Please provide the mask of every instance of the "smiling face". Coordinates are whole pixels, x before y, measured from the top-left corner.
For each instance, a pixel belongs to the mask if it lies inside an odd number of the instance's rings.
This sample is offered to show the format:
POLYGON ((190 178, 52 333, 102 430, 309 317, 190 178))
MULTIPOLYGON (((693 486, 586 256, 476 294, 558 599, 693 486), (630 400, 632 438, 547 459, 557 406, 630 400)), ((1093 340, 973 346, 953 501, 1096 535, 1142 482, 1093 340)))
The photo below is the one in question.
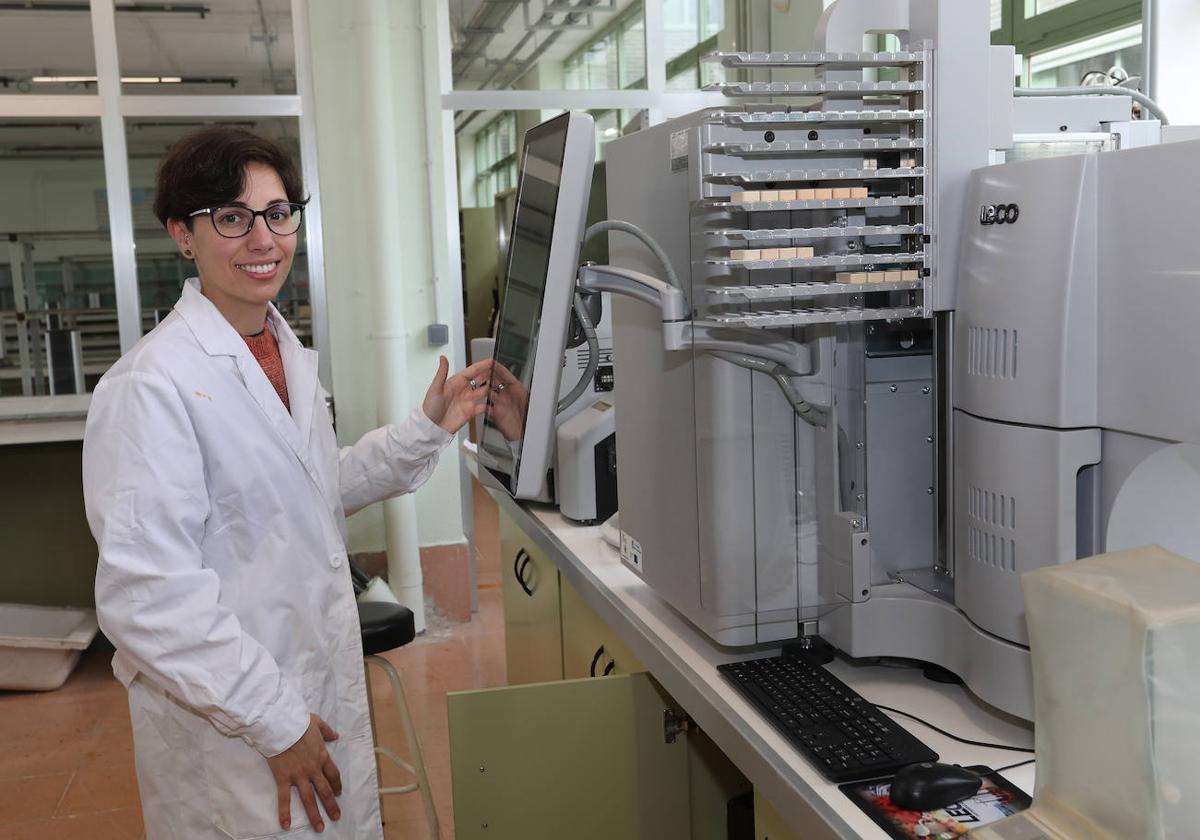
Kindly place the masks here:
MULTIPOLYGON (((241 238, 227 238, 218 234, 211 218, 196 216, 190 231, 183 220, 171 219, 167 227, 183 253, 191 250, 200 276, 202 291, 241 334, 248 335, 261 331, 265 322, 268 304, 277 296, 290 270, 297 240, 297 235, 279 235, 270 230, 262 217, 256 217, 251 231, 241 238)), ((254 210, 262 210, 272 205, 289 201, 284 185, 274 168, 260 163, 251 163, 246 167, 244 189, 234 202, 254 210)))

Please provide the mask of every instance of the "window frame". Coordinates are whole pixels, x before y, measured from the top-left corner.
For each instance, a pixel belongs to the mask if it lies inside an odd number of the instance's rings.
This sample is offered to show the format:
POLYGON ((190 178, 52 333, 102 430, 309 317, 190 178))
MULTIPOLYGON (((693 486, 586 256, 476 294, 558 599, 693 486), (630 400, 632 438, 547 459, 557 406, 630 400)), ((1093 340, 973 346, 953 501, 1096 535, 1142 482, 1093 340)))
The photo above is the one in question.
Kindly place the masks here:
POLYGON ((1025 13, 1025 0, 1002 0, 1002 27, 992 31, 991 40, 993 44, 1012 44, 1019 55, 1025 56, 1082 40, 1141 21, 1142 17, 1142 0, 1078 0, 1060 8, 1027 17, 1025 13))
MULTIPOLYGON (((301 155, 300 168, 310 199, 305 221, 313 343, 319 358, 319 378, 329 393, 333 393, 332 369, 328 351, 330 340, 327 313, 319 176, 313 103, 314 91, 306 0, 290 0, 297 93, 282 95, 141 95, 122 92, 115 18, 115 0, 91 0, 89 13, 96 63, 97 82, 88 93, 68 95, 0 94, 0 117, 23 118, 99 118, 121 353, 127 353, 142 337, 142 316, 137 274, 129 167, 125 138, 126 120, 141 117, 187 118, 298 117, 301 155)), ((56 401, 78 399, 78 394, 43 398, 51 412, 56 401)))
MULTIPOLYGON (((502 171, 507 172, 509 186, 515 185, 517 172, 517 140, 516 115, 512 111, 500 112, 477 132, 473 139, 475 146, 475 201, 480 206, 486 206, 481 201, 480 190, 484 182, 494 177, 498 178, 502 171), (500 155, 497 148, 495 159, 490 155, 485 155, 481 164, 480 148, 482 144, 485 149, 497 142, 506 129, 511 132, 513 150, 505 155, 500 155)), ((494 199, 494 194, 503 190, 495 190, 489 201, 494 199)))
MULTIPOLYGON (((611 35, 616 56, 615 61, 619 89, 644 89, 646 84, 646 63, 649 57, 644 53, 643 74, 628 85, 620 86, 621 52, 621 36, 633 26, 626 26, 636 19, 644 23, 644 4, 640 0, 631 4, 592 36, 582 43, 561 62, 564 79, 568 76, 570 63, 578 61, 583 66, 582 59, 594 45, 606 41, 611 35)), ((587 86, 579 89, 594 90, 603 90, 608 88, 587 86)), ((643 40, 646 31, 643 27, 643 40)))

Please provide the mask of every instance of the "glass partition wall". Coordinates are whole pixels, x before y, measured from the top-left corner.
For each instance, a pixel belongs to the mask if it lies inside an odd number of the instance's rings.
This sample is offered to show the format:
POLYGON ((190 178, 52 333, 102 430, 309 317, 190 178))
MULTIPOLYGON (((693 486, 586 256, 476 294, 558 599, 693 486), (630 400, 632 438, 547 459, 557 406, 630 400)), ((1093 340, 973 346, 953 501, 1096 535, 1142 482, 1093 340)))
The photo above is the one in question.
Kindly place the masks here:
MULTIPOLYGON (((57 396, 89 392, 107 368, 170 311, 194 266, 183 258, 152 212, 156 167, 173 142, 190 130, 216 123, 240 125, 282 143, 300 163, 310 202, 292 274, 276 303, 304 343, 327 347, 322 265, 307 261, 308 245, 320 239, 320 214, 305 26, 306 0, 266 0, 255 5, 232 0, 150 6, 95 0, 79 4, 46 3, 8 4, 0 13, 0 235, 0 396, 57 396), (47 32, 54 32, 54 50, 46 49, 47 32)), ((331 389, 327 354, 321 353, 321 380, 331 389)))

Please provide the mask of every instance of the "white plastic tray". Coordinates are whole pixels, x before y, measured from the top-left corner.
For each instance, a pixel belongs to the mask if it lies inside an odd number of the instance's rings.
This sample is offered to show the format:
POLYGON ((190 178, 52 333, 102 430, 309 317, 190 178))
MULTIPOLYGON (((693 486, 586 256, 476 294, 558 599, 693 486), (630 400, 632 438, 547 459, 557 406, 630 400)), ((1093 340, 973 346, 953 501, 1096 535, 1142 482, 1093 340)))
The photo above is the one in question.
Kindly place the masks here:
POLYGON ((75 666, 82 651, 91 643, 99 629, 94 610, 86 608, 50 607, 15 604, 0 604, 0 690, 52 690, 61 686, 75 666))

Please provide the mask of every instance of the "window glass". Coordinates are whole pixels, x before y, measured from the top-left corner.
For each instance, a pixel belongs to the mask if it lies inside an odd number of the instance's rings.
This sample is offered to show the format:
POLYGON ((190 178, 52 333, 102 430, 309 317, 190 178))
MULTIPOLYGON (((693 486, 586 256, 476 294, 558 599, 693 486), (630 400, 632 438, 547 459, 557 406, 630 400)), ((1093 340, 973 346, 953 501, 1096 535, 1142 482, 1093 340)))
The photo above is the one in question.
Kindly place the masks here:
POLYGON ((614 33, 589 45, 582 53, 580 57, 584 68, 583 87, 591 89, 615 89, 620 87, 618 73, 618 39, 614 33))
POLYGON ((207 95, 252 94, 295 94, 297 90, 290 0, 259 0, 253 4, 241 0, 207 0, 201 4, 151 4, 140 10, 133 4, 117 4, 115 19, 123 94, 184 94, 207 95))
POLYGON ((618 83, 621 88, 644 88, 646 75, 645 35, 644 18, 639 15, 630 19, 621 27, 617 38, 618 48, 618 83))
POLYGON ((592 113, 595 122, 596 142, 595 160, 599 161, 604 159, 605 149, 606 144, 620 135, 620 125, 618 124, 620 112, 613 110, 592 113))
POLYGON ((88 4, 59 10, 20 8, 19 4, 7 3, 0 11, 0 95, 21 94, 94 94, 96 67, 88 4), (46 34, 53 32, 53 50, 48 54, 46 34))
POLYGON ((698 0, 701 30, 701 40, 706 40, 715 36, 724 29, 724 21, 725 5, 724 0, 698 0))
POLYGON ((120 354, 116 301, 99 121, 86 119, 5 119, 0 122, 0 255, 0 396, 65 394, 89 391, 120 354))
POLYGON ((696 46, 700 39, 700 6, 707 0, 664 0, 663 5, 664 47, 667 61, 674 59, 696 46))
POLYGON ((1111 75, 1111 82, 1139 74, 1143 63, 1140 23, 1031 55, 1029 59, 1029 84, 1034 87, 1065 87, 1088 83, 1102 83, 1104 75, 1111 75))
POLYGON ((719 65, 701 61, 704 56, 720 49, 718 36, 724 26, 724 0, 665 0, 663 13, 665 54, 667 62, 667 88, 675 90, 695 90, 704 85, 725 80, 724 69, 719 65))
POLYGON ((495 194, 510 188, 515 184, 517 134, 516 115, 512 112, 503 112, 488 123, 475 135, 475 205, 480 207, 491 206, 495 194))
POLYGON ((450 3, 452 54, 450 67, 455 90, 501 89, 619 89, 623 87, 644 87, 645 69, 644 14, 642 0, 617 0, 577 12, 559 10, 564 4, 554 5, 552 11, 544 11, 542 3, 450 3))
POLYGON ((1025 16, 1030 17, 1060 8, 1071 4, 1079 0, 1025 0, 1025 16))
MULTIPOLYGON (((298 118, 254 117, 234 120, 156 119, 131 119, 126 121, 126 131, 138 281, 143 330, 147 331, 168 314, 179 297, 185 279, 196 275, 195 263, 183 258, 175 244, 153 213, 155 178, 159 164, 174 143, 188 133, 213 123, 236 125, 273 140, 289 152, 299 168, 300 162, 298 118)), ((305 346, 312 346, 312 330, 305 226, 296 235, 297 243, 291 272, 274 303, 305 346)), ((212 224, 208 217, 198 217, 193 224, 212 224)))
POLYGON ((1002 27, 1002 11, 1004 0, 990 0, 990 29, 994 31, 1002 27))
POLYGON ((667 80, 667 89, 690 90, 694 90, 698 88, 699 84, 699 71, 697 66, 684 65, 681 69, 669 76, 667 80))

